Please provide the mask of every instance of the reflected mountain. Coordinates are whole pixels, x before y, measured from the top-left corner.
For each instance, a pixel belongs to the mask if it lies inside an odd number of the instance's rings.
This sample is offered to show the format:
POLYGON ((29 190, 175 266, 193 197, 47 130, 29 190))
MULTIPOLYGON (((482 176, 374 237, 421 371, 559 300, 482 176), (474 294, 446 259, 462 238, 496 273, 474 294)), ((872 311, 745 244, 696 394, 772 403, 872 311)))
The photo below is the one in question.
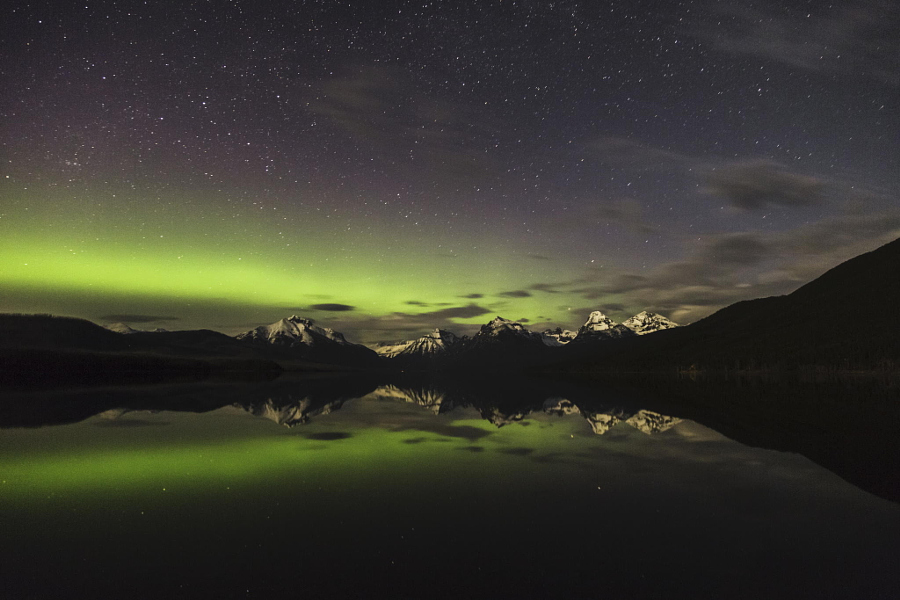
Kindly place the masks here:
POLYGON ((307 423, 314 416, 326 415, 341 408, 345 401, 344 399, 323 402, 307 397, 296 398, 288 396, 288 398, 268 399, 261 403, 235 404, 255 416, 268 419, 280 425, 291 427, 307 423))
POLYGON ((323 418, 353 401, 392 401, 418 405, 439 417, 459 409, 473 409, 484 419, 498 427, 520 422, 537 413, 584 418, 594 433, 602 436, 617 428, 630 427, 648 435, 663 434, 684 419, 695 421, 743 444, 801 454, 863 489, 895 501, 900 501, 900 442, 895 434, 900 423, 900 388, 870 379, 831 381, 768 381, 745 379, 714 381, 646 378, 639 384, 616 385, 518 377, 499 377, 478 379, 438 378, 410 375, 387 380, 363 377, 322 376, 279 379, 260 383, 183 384, 136 387, 22 391, 0 395, 0 427, 36 427, 78 422, 102 413, 108 423, 128 411, 187 411, 200 413, 233 406, 290 428, 323 418))
POLYGON ((448 412, 456 406, 454 402, 448 398, 446 392, 431 385, 423 385, 416 387, 402 386, 395 384, 386 384, 378 387, 372 394, 375 398, 385 400, 393 400, 415 404, 426 408, 436 415, 448 412))

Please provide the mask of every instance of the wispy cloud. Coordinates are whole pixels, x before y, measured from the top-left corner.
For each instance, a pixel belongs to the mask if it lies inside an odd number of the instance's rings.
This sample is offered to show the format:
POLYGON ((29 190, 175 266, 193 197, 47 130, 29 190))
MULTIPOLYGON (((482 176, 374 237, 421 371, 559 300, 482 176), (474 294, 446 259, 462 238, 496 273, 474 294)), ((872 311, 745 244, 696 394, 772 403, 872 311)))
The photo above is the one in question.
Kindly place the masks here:
POLYGON ((729 2, 711 2, 710 18, 699 26, 698 35, 723 51, 768 59, 808 71, 860 75, 894 86, 900 85, 900 6, 889 0, 867 0, 821 5, 798 6, 792 10, 781 2, 766 2, 750 4, 733 0, 729 2))
POLYGON ((313 113, 391 158, 391 162, 419 172, 424 168, 434 177, 456 181, 480 179, 503 172, 486 149, 491 148, 499 128, 484 111, 426 93, 417 87, 401 68, 385 65, 369 65, 350 68, 316 85, 310 107, 313 113))
POLYGON ((900 237, 900 209, 874 214, 844 214, 790 230, 775 232, 746 232, 709 236, 693 242, 686 257, 638 274, 608 267, 588 269, 583 276, 568 282, 535 284, 532 289, 575 294, 599 308, 612 311, 612 306, 621 306, 625 317, 640 310, 659 312, 679 322, 690 322, 706 316, 715 310, 738 301, 789 293, 840 263, 900 237))
POLYGON ((746 210, 762 209, 770 205, 779 205, 792 207, 822 204, 825 200, 825 182, 816 178, 793 173, 777 163, 766 160, 730 163, 710 172, 707 181, 707 192, 722 198, 735 207, 746 210))
POLYGON ((99 317, 101 320, 111 322, 138 323, 148 323, 170 321, 175 321, 179 320, 178 317, 170 316, 163 316, 140 314, 134 314, 122 313, 120 314, 110 314, 99 317))
POLYGON ((361 339, 368 344, 377 341, 394 341, 418 337, 426 331, 436 328, 451 330, 456 333, 469 333, 475 330, 478 326, 460 325, 455 319, 467 319, 489 314, 491 310, 473 303, 462 306, 453 306, 420 313, 395 312, 385 316, 357 319, 342 325, 344 334, 349 333, 348 339, 361 339), (365 340, 358 336, 365 335, 365 340))

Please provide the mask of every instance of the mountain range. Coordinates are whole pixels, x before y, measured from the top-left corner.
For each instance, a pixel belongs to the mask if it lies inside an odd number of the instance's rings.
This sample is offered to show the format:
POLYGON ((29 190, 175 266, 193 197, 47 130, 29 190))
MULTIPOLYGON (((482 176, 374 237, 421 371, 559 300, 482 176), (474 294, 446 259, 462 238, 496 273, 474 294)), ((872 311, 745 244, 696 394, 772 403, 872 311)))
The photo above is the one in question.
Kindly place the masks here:
POLYGON ((76 376, 115 370, 120 373, 167 372, 181 375, 227 371, 273 372, 285 367, 294 370, 364 369, 439 370, 539 369, 568 372, 665 371, 707 369, 790 369, 807 366, 835 369, 895 369, 900 362, 900 317, 895 309, 900 301, 900 244, 899 240, 843 263, 789 295, 739 302, 683 328, 660 315, 644 311, 618 324, 600 311, 593 311, 577 332, 557 328, 534 333, 521 323, 497 316, 471 337, 437 329, 417 339, 379 345, 374 349, 347 341, 341 333, 315 324, 312 320, 294 315, 232 337, 211 330, 140 332, 120 324, 107 329, 85 320, 43 315, 0 315, 0 380, 76 376), (861 317, 857 324, 847 325, 849 312, 861 317))
POLYGON ((642 335, 676 327, 677 324, 662 316, 646 311, 632 317, 622 324, 617 324, 600 311, 593 311, 580 329, 576 332, 559 328, 546 330, 540 333, 529 330, 524 324, 498 316, 483 326, 473 337, 457 336, 450 332, 438 329, 418 339, 376 345, 375 351, 380 356, 408 368, 413 367, 439 368, 469 366, 475 363, 497 366, 540 362, 554 356, 550 349, 557 349, 572 343, 588 345, 598 342, 642 335))

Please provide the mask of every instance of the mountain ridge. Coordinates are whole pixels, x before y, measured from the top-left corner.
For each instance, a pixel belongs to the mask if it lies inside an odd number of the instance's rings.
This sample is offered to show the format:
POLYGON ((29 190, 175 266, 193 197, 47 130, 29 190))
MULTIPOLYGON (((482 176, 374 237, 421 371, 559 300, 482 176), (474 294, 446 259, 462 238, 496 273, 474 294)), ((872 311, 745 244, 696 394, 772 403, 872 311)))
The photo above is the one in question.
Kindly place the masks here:
MULTIPOLYGON (((259 365, 286 362, 299 368, 400 369, 404 368, 474 370, 542 368, 549 371, 610 372, 667 372, 703 369, 775 370, 808 367, 831 369, 897 369, 900 365, 900 312, 894 309, 900 302, 900 239, 844 262, 788 295, 737 302, 691 324, 679 327, 667 318, 644 311, 618 325, 600 311, 593 311, 574 337, 560 328, 537 334, 521 323, 498 316, 480 328, 476 335, 458 337, 440 328, 415 340, 396 345, 396 356, 387 358, 364 346, 348 342, 342 334, 295 315, 232 337, 212 330, 143 332, 120 328, 128 333, 118 333, 85 320, 45 315, 0 315, 0 347, 8 364, 0 366, 0 376, 15 379, 20 370, 49 371, 74 360, 82 368, 90 362, 84 353, 103 353, 103 365, 114 364, 113 355, 129 355, 128 370, 140 369, 134 355, 221 361, 259 361, 259 365), (839 327, 849 309, 867 317, 863 327, 839 327)), ((165 361, 147 359, 147 369, 159 368, 165 361)), ((173 370, 183 369, 187 363, 169 362, 173 370)))

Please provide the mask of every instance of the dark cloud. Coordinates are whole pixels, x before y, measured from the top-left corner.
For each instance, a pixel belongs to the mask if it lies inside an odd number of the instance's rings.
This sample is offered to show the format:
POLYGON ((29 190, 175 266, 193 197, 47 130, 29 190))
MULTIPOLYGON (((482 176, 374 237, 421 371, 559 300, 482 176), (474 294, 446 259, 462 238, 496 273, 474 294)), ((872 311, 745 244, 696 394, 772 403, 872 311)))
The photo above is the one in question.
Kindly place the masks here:
MULTIPOLYGON (((391 163, 421 173, 423 169, 435 178, 456 182, 478 180, 499 172, 491 157, 485 155, 484 149, 497 134, 498 127, 490 122, 486 112, 460 102, 456 102, 424 92, 400 67, 381 64, 351 67, 328 78, 315 89, 309 106, 311 110, 359 140, 371 145, 382 155, 392 157, 391 163)), ((445 257, 457 258, 450 254, 438 254, 445 257)))
POLYGON ((825 185, 820 179, 789 172, 776 163, 768 161, 747 162, 733 163, 710 172, 707 183, 707 191, 726 200, 732 205, 745 210, 763 209, 768 205, 796 206, 806 206, 822 204, 825 200, 824 195, 825 185))
POLYGON ((484 297, 484 295, 479 293, 473 293, 462 296, 461 297, 461 298, 470 299, 479 299, 484 297))
POLYGON ((497 295, 501 297, 512 298, 520 298, 531 297, 532 295, 531 293, 525 290, 515 290, 511 291, 502 292, 497 295))
POLYGON ((439 319, 462 318, 470 318, 490 313, 489 309, 473 304, 466 305, 468 306, 446 308, 419 315, 417 316, 430 316, 439 319))
POLYGON ((407 301, 403 303, 407 305, 426 307, 430 305, 429 304, 424 302, 418 301, 413 301, 415 300, 411 301, 407 301))
POLYGON ((315 304, 310 306, 309 308, 315 310, 325 311, 332 312, 344 312, 351 311, 355 310, 355 307, 350 305, 334 303, 324 303, 322 304, 315 304))
POLYGON ((149 323, 163 321, 175 321, 179 320, 178 317, 168 316, 161 316, 138 314, 129 314, 111 314, 100 317, 100 320, 114 322, 139 323, 149 323))
POLYGON ((547 293, 554 294, 562 293, 564 290, 558 288, 561 284, 540 283, 536 283, 529 287, 530 290, 539 291, 547 293))
POLYGON ((527 254, 526 257, 535 260, 545 261, 549 261, 554 260, 551 258, 543 255, 537 254, 527 254))
POLYGON ((474 333, 480 326, 456 323, 455 319, 468 319, 488 314, 490 309, 471 303, 464 306, 455 306, 419 313, 395 312, 383 317, 370 317, 363 319, 355 319, 343 329, 335 327, 345 333, 364 333, 366 337, 362 341, 369 344, 377 342, 394 342, 400 340, 414 339, 436 328, 448 330, 460 335, 474 333))
POLYGON ((648 225, 645 219, 643 206, 637 200, 631 199, 621 199, 601 203, 596 208, 596 215, 598 219, 620 224, 633 231, 641 234, 656 232, 655 228, 648 225))
POLYGON ((745 266, 758 264, 767 258, 772 253, 772 248, 765 242, 761 236, 752 234, 734 234, 722 238, 713 242, 704 253, 709 258, 709 262, 713 264, 733 266, 745 266))
POLYGON ((693 162, 694 158, 686 155, 643 144, 627 138, 610 136, 594 139, 585 145, 585 149, 598 161, 604 165, 612 165, 622 168, 636 168, 643 171, 652 170, 669 172, 678 166, 693 162))
POLYGON ((697 35, 719 49, 731 53, 748 55, 770 60, 809 71, 863 76, 896 86, 900 83, 900 5, 889 0, 869 0, 838 3, 825 7, 798 6, 793 11, 782 2, 771 1, 751 4, 734 0, 714 3, 707 22, 700 26, 697 35))

